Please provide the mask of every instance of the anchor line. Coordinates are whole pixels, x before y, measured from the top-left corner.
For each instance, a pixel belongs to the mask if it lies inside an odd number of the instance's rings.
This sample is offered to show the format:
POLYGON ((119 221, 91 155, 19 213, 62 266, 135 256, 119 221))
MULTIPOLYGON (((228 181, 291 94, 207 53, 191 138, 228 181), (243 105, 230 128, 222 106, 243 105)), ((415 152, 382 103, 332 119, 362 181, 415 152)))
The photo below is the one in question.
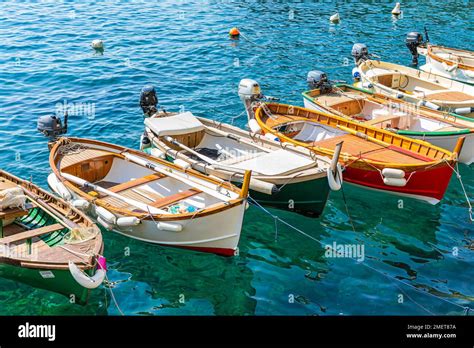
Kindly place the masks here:
POLYGON ((473 208, 468 195, 467 194, 462 178, 459 172, 459 166, 457 161, 456 164, 456 169, 452 166, 449 163, 445 158, 445 160, 448 166, 452 169, 459 181, 465 197, 469 208, 468 209, 469 217, 471 222, 474 222, 473 209, 473 208))
MULTIPOLYGON (((444 298, 438 296, 427 291, 422 291, 415 286, 400 279, 398 279, 385 273, 380 271, 366 263, 358 262, 355 258, 351 257, 351 259, 364 266, 374 271, 383 276, 392 282, 396 281, 409 287, 416 291, 416 292, 431 296, 437 299, 445 302, 462 309, 465 311, 467 316, 472 309, 468 306, 463 306, 444 298)), ((277 216, 273 214, 256 201, 256 200, 249 196, 249 200, 251 200, 253 205, 257 206, 259 208, 264 212, 270 216, 276 221, 278 221, 297 232, 310 239, 331 250, 338 255, 341 254, 330 246, 325 244, 320 240, 306 233, 300 229, 277 216)), ((421 305, 414 301, 411 297, 407 295, 408 298, 421 308, 432 315, 434 314, 421 305)), ((397 284, 395 284, 402 292, 406 294, 397 284)))

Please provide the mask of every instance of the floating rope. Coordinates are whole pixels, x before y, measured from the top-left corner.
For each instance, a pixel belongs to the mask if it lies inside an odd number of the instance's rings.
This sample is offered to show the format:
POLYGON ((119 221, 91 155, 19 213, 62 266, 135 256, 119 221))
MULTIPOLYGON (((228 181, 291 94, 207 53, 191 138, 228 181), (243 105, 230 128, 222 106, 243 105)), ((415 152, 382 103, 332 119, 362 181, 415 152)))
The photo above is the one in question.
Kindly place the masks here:
POLYGON ((465 187, 463 183, 462 178, 459 172, 458 162, 456 162, 456 169, 450 165, 448 161, 446 160, 445 160, 447 164, 453 171, 456 175, 459 181, 465 197, 469 208, 468 209, 469 217, 471 222, 474 222, 473 212, 473 208, 470 201, 469 197, 467 194, 465 187))
MULTIPOLYGON (((380 271, 366 263, 359 262, 352 256, 351 259, 364 266, 376 272, 391 281, 396 281, 405 285, 409 287, 420 293, 429 295, 459 308, 463 309, 467 316, 471 308, 468 306, 463 306, 461 305, 438 296, 427 291, 423 291, 411 284, 403 281, 397 278, 384 273, 380 271)), ((277 221, 282 223, 292 229, 312 240, 318 242, 322 246, 327 248, 328 247, 335 253, 340 256, 340 253, 333 249, 331 246, 327 245, 320 240, 306 233, 300 229, 283 220, 279 217, 275 215, 270 212, 251 197, 249 195, 249 200, 251 200, 253 204, 272 217, 277 221)), ((415 301, 402 290, 399 286, 395 284, 405 295, 417 305, 431 315, 436 315, 415 301)))

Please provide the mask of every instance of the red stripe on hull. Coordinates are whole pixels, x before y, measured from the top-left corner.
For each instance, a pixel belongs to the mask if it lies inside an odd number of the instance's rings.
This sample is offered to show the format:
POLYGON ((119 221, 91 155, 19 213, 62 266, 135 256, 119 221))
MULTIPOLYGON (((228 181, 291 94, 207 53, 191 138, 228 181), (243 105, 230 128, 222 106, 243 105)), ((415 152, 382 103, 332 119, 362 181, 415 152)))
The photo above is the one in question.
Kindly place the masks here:
POLYGON ((381 173, 375 170, 367 170, 350 167, 347 167, 343 173, 344 180, 351 183, 360 185, 383 191, 388 191, 396 193, 415 195, 433 198, 441 200, 445 193, 452 175, 452 170, 446 164, 445 166, 434 168, 427 170, 420 170, 413 174, 409 180, 408 172, 405 177, 408 181, 407 185, 403 187, 388 186, 384 184, 381 173))
MULTIPOLYGON (((218 255, 230 257, 228 256, 234 256, 236 250, 232 249, 224 248, 202 247, 195 247, 187 246, 173 245, 172 247, 183 249, 187 249, 201 252, 217 254, 218 255)), ((159 244, 163 246, 170 247, 170 245, 159 244)))

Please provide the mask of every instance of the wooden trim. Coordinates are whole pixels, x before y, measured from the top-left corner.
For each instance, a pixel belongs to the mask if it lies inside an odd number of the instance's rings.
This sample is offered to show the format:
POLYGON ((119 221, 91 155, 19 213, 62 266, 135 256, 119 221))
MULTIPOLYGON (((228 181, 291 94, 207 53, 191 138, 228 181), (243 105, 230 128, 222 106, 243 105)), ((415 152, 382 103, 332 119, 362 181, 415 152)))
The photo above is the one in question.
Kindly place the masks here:
POLYGON ((65 229, 65 228, 62 224, 56 223, 57 224, 50 225, 35 229, 19 233, 17 233, 8 237, 2 238, 0 239, 0 243, 6 244, 11 243, 12 243, 35 237, 41 236, 41 235, 65 229))
POLYGON ((128 189, 136 187, 165 177, 165 175, 158 173, 156 173, 139 178, 108 188, 108 190, 112 192, 117 193, 124 191, 128 189))
POLYGON ((177 202, 191 197, 198 194, 202 193, 202 191, 195 189, 191 189, 178 193, 168 196, 149 204, 149 205, 154 207, 157 208, 162 208, 177 202))
MULTIPOLYGON (((458 69, 474 71, 474 67, 460 63, 455 63, 453 62, 440 57, 434 53, 433 54, 432 48, 435 47, 439 47, 444 48, 446 47, 441 46, 437 46, 429 45, 427 51, 427 55, 431 58, 441 63, 445 63, 450 66, 458 65, 458 69)), ((456 49, 447 48, 446 49, 450 50, 454 50, 456 49)), ((459 51, 463 51, 461 50, 456 50, 459 51)))

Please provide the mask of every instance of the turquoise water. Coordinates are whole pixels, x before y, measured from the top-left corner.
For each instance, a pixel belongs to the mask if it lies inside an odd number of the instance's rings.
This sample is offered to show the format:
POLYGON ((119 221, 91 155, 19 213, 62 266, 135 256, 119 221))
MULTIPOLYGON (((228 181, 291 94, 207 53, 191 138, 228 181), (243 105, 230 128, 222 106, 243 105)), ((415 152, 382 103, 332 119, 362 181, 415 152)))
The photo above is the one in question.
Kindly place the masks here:
MULTIPOLYGON (((243 2, 213 1, 64 3, 47 1, 42 3, 0 3, 0 167, 44 186, 49 172, 46 141, 35 129, 37 116, 56 112, 56 103, 90 103, 89 113, 70 117, 70 135, 94 138, 136 148, 143 128, 138 101, 139 91, 144 84, 154 83, 161 103, 170 110, 184 107, 196 114, 229 122, 243 110, 236 92, 240 78, 254 78, 260 82, 264 93, 281 97, 284 102, 302 105, 301 92, 306 88, 305 77, 308 70, 325 69, 333 79, 350 79, 350 50, 354 42, 366 42, 373 53, 396 63, 409 64, 411 58, 404 44, 405 33, 429 26, 431 41, 450 46, 470 48, 474 34, 472 1, 403 1, 403 19, 393 19, 389 13, 394 4, 389 1, 322 1, 289 3, 262 1, 243 2), (89 43, 97 37, 106 41, 103 55, 95 53, 89 43), (245 36, 238 41, 228 40, 227 31, 237 25, 245 36), (330 25, 327 18, 337 10, 343 19, 339 25, 330 25)), ((326 258, 322 245, 280 224, 276 233, 273 219, 254 206, 247 211, 240 246, 240 257, 229 258, 144 244, 109 232, 104 232, 106 254, 110 270, 108 274, 117 301, 123 313, 131 315, 393 315, 462 314, 463 309, 428 294, 432 294, 462 306, 474 306, 474 263, 473 224, 468 222, 467 205, 458 182, 454 177, 445 198, 438 206, 431 206, 406 199, 402 210, 398 206, 398 198, 347 186, 344 191, 356 233, 352 229, 341 192, 332 193, 323 217, 314 220, 290 213, 271 211, 326 244, 364 244, 366 257, 363 263, 377 270, 373 270, 353 260, 326 258), (410 285, 387 279, 380 272, 410 285)), ((120 313, 103 288, 95 291, 88 306, 71 305, 65 297, 0 278, 0 314, 70 315, 75 314, 115 315, 120 313)), ((461 165, 460 169, 468 194, 474 195, 474 168, 461 165)), ((239 117, 233 123, 243 126, 246 119, 239 117)))

